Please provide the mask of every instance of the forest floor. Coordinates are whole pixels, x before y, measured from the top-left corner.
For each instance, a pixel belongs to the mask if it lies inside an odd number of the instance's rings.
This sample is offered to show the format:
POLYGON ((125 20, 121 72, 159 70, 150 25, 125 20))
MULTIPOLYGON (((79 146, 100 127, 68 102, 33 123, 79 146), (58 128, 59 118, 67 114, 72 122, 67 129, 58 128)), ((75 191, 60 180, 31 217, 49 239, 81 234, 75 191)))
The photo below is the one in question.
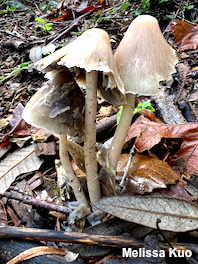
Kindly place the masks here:
MULTIPOLYGON (((172 263, 174 257, 175 263, 198 263, 197 231, 198 227, 198 180, 198 106, 198 25, 198 11, 196 1, 119 1, 73 1, 36 1, 0 1, 0 170, 0 193, 2 197, 0 205, 0 234, 1 240, 0 263, 6 263, 12 258, 17 256, 27 263, 66 263, 70 261, 77 263, 100 263, 111 264, 124 261, 130 263, 172 263), (155 96, 137 96, 137 106, 140 102, 141 114, 135 115, 120 157, 117 170, 116 185, 118 186, 126 169, 128 160, 131 156, 130 151, 134 143, 136 154, 132 153, 132 160, 125 183, 120 195, 109 197, 103 177, 106 177, 105 165, 100 151, 106 141, 112 137, 116 129, 119 107, 113 106, 98 96, 97 101, 96 131, 98 166, 100 171, 102 195, 106 202, 100 201, 95 205, 99 210, 94 210, 90 215, 79 218, 75 210, 78 206, 60 161, 59 152, 59 137, 55 134, 29 125, 23 120, 22 115, 25 106, 30 99, 46 82, 44 74, 34 68, 35 62, 73 41, 85 31, 92 28, 103 28, 109 35, 113 54, 135 16, 147 14, 156 17, 166 40, 176 50, 178 61, 172 84, 159 83, 159 93, 155 96), (167 241, 174 247, 181 247, 184 255, 180 260, 174 255, 170 256, 167 241), (122 258, 121 247, 139 249, 136 257, 122 258), (72 237, 57 238, 49 230, 67 231, 72 237), (42 243, 17 241, 16 237, 38 241, 47 241, 44 248, 42 243), (157 258, 140 253, 141 249, 157 252, 157 258), (32 232, 23 235, 20 227, 32 232), (15 231, 4 227, 16 227, 15 231), (22 256, 18 254, 28 249, 22 256), (35 228, 35 236, 33 231, 28 228, 35 228), (45 230, 48 234, 43 233, 41 229, 45 230), (15 245, 10 239, 15 239, 15 245), (189 252, 194 254, 189 257, 189 252), (88 234, 84 238, 83 233, 88 234), (73 232, 78 233, 78 237, 73 232), (161 222, 157 223, 158 218, 161 222)), ((77 139, 69 138, 71 161, 74 170, 79 179, 89 202, 82 144, 78 144, 77 139)), ((83 95, 87 92, 82 87, 83 95)), ((10 263, 18 263, 16 259, 10 263)))

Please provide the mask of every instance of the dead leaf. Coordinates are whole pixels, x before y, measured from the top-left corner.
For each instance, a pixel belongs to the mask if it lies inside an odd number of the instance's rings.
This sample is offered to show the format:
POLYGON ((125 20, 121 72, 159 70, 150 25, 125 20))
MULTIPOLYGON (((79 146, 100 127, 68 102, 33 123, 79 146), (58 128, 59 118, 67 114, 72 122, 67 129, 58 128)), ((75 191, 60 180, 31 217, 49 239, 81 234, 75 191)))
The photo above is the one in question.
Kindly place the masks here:
POLYGON ((40 129, 35 130, 35 132, 31 134, 33 141, 40 143, 43 143, 47 141, 55 141, 56 139, 54 135, 52 133, 45 129, 40 128, 40 129))
POLYGON ((74 160, 72 162, 71 160, 72 167, 77 177, 82 178, 82 177, 86 179, 86 175, 77 165, 74 160))
POLYGON ((11 260, 6 263, 9 264, 15 264, 20 262, 26 260, 30 259, 34 257, 49 254, 55 254, 66 255, 66 253, 61 249, 57 249, 52 247, 44 246, 39 246, 41 247, 37 247, 31 248, 21 253, 17 256, 11 260))
POLYGON ((7 157, 0 162, 0 194, 3 194, 9 187, 16 178, 18 175, 32 171, 38 170, 42 163, 42 160, 38 158, 34 151, 34 145, 32 145, 26 148, 20 149, 19 149, 7 155, 7 157))
POLYGON ((29 130, 31 127, 31 125, 27 124, 22 117, 23 109, 24 111, 24 107, 20 102, 15 109, 14 109, 12 118, 9 121, 9 122, 11 129, 7 135, 12 135, 13 133, 15 137, 16 137, 23 136, 21 137, 29 136, 30 134, 29 130))
POLYGON ((31 138, 31 136, 26 136, 28 137, 16 138, 14 137, 9 139, 10 142, 14 143, 20 148, 22 148, 31 138))
POLYGON ((0 143, 0 159, 11 149, 13 145, 12 142, 9 141, 8 137, 4 137, 3 141, 0 143))
POLYGON ((93 203, 91 205, 105 212, 113 215, 124 220, 132 222, 156 229, 156 223, 157 219, 160 219, 159 228, 165 230, 176 232, 184 232, 197 229, 198 227, 198 207, 194 204, 185 200, 163 197, 151 197, 139 196, 135 197, 129 196, 115 196, 103 199, 93 203))
POLYGON ((197 161, 198 153, 198 122, 187 123, 168 125, 170 124, 162 124, 155 122, 153 122, 142 116, 140 116, 129 129, 128 135, 125 141, 129 141, 132 137, 137 137, 135 143, 135 147, 138 152, 142 152, 150 149, 154 146, 159 143, 162 138, 182 138, 183 140, 180 149, 172 158, 168 160, 168 163, 179 175, 181 171, 188 179, 190 176, 190 174, 194 172, 198 174, 198 165, 197 161))
POLYGON ((12 128, 12 134, 14 130, 17 131, 15 130, 19 130, 22 128, 18 128, 19 123, 22 121, 22 115, 24 108, 24 107, 20 102, 16 107, 13 112, 13 116, 10 120, 9 122, 10 124, 11 130, 12 128))
POLYGON ((85 173, 86 172, 84 158, 84 151, 83 147, 76 143, 72 141, 68 140, 68 150, 70 154, 79 168, 85 173))
POLYGON ((191 195, 185 190, 187 182, 180 179, 177 183, 173 185, 169 185, 167 189, 161 189, 157 192, 161 195, 167 197, 169 197, 181 199, 185 199, 191 201, 194 197, 191 195))
POLYGON ((8 214, 15 226, 20 222, 18 221, 20 221, 18 217, 14 211, 10 206, 7 206, 6 210, 8 214))
MULTIPOLYGON (((146 192, 151 192, 155 189, 160 188, 166 188, 170 184, 174 184, 179 178, 175 172, 171 168, 167 163, 156 158, 136 153, 134 157, 132 158, 132 162, 127 175, 127 178, 124 185, 124 189, 122 192, 123 195, 142 194, 146 192)), ((123 176, 129 158, 129 154, 121 154, 118 164, 117 171, 117 175, 123 176)))
POLYGON ((53 9, 49 17, 50 20, 55 21, 59 21, 64 19, 68 17, 72 14, 72 11, 74 11, 78 13, 81 12, 87 13, 93 11, 95 11, 106 8, 108 5, 103 4, 104 0, 99 1, 95 4, 91 5, 89 5, 88 0, 82 0, 79 5, 79 1, 73 0, 71 0, 66 3, 65 4, 65 0, 63 0, 58 6, 59 16, 57 17, 55 17, 55 12, 53 9), (65 7, 66 5, 66 9, 65 7))
POLYGON ((195 51, 198 47, 198 27, 197 25, 193 25, 187 22, 179 20, 180 19, 174 19, 171 24, 166 31, 167 31, 174 35, 175 37, 175 44, 181 44, 180 49, 179 47, 178 51, 190 49, 195 49, 195 51))
POLYGON ((9 124, 9 120, 7 119, 2 119, 4 118, 0 119, 0 129, 2 129, 2 130, 7 128, 7 127, 9 124))

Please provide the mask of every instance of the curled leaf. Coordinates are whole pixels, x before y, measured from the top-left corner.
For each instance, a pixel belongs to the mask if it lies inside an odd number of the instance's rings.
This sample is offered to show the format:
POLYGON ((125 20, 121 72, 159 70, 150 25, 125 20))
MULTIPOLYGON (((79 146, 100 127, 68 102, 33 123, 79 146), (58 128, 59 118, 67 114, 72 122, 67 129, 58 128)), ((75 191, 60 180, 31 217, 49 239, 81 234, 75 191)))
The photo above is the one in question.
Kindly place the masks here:
POLYGON ((187 22, 179 20, 180 19, 174 19, 171 24, 166 31, 167 31, 174 35, 175 37, 175 44, 181 44, 180 49, 179 47, 178 51, 190 49, 197 49, 198 47, 198 27, 197 25, 193 25, 187 22))

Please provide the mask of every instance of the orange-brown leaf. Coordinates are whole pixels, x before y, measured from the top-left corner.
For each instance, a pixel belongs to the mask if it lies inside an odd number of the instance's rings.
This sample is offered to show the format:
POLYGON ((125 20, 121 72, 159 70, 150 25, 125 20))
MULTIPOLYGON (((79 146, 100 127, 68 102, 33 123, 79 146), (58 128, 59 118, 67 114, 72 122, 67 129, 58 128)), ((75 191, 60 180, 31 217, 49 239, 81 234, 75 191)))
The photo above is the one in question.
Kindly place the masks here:
POLYGON ((126 141, 134 137, 138 137, 135 142, 135 147, 138 152, 143 152, 143 151, 151 149, 152 147, 160 142, 161 138, 182 138, 183 140, 180 150, 168 161, 171 165, 178 173, 182 172, 186 177, 189 177, 191 173, 195 172, 198 173, 198 165, 197 161, 198 155, 198 122, 190 123, 175 124, 171 125, 167 124, 162 124, 155 122, 153 122, 142 116, 140 116, 134 123, 130 128, 126 141))
POLYGON ((18 263, 24 260, 27 260, 37 256, 45 255, 50 254, 55 254, 66 255, 66 254, 63 250, 50 247, 46 246, 39 246, 41 247, 37 247, 31 248, 21 253, 17 256, 8 262, 6 263, 13 264, 18 263))
MULTIPOLYGON (((146 192, 151 192, 155 189, 162 188, 166 188, 170 184, 174 184, 179 178, 177 175, 166 162, 160 160, 154 157, 147 156, 136 153, 132 160, 132 163, 129 169, 125 183, 125 188, 123 194, 127 195, 136 194, 143 194, 146 192)), ((121 154, 118 164, 117 171, 117 175, 123 176, 129 158, 129 154, 121 154)))
POLYGON ((196 24, 195 26, 187 22, 179 20, 180 19, 174 19, 171 24, 167 30, 169 32, 175 36, 175 44, 181 44, 181 45, 178 51, 182 50, 193 49, 197 49, 198 47, 198 27, 196 24))

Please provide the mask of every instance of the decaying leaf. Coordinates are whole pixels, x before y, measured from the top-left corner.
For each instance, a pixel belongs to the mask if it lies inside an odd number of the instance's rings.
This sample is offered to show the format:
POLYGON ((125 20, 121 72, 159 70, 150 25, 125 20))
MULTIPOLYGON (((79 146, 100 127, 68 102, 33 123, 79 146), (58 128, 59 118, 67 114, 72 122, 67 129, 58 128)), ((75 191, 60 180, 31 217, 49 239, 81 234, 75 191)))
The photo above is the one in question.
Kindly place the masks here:
POLYGON ((83 147, 76 143, 72 141, 68 140, 68 150, 70 154, 79 168, 84 172, 86 172, 85 168, 84 155, 84 151, 83 147))
POLYGON ((135 142, 135 147, 138 152, 142 152, 150 149, 155 145, 159 143, 162 138, 182 138, 183 140, 180 150, 167 162, 179 173, 182 172, 189 179, 190 174, 194 172, 198 174, 198 165, 197 161, 198 153, 198 122, 191 123, 173 124, 173 125, 157 123, 158 122, 153 122, 142 116, 140 116, 129 129, 128 135, 125 141, 127 141, 134 137, 138 137, 135 142))
POLYGON ((19 131, 24 130, 28 130, 28 128, 32 127, 24 121, 22 117, 23 109, 24 111, 24 107, 20 102, 16 107, 13 112, 13 116, 10 120, 9 122, 10 124, 11 129, 10 134, 12 134, 19 131))
MULTIPOLYGON (((160 193, 160 195, 167 197, 182 199, 190 200, 192 199, 192 195, 188 194, 190 193, 185 190, 185 189, 187 182, 183 180, 180 179, 176 184, 169 185, 166 189, 160 189, 157 193, 157 189, 155 193, 155 194, 160 193)), ((193 198, 195 198, 194 196, 193 198)))
POLYGON ((180 49, 179 47, 178 51, 190 49, 197 49, 198 47, 198 25, 193 25, 187 22, 179 20, 180 19, 174 19, 171 24, 166 31, 167 31, 174 35, 175 37, 175 44, 181 44, 180 49))
MULTIPOLYGON (((174 184, 179 178, 177 175, 166 162, 160 160, 154 157, 148 156, 143 155, 136 153, 132 160, 124 187, 125 187, 122 193, 126 195, 137 194, 143 194, 146 192, 151 192, 155 189, 160 188, 166 188, 170 184, 174 184)), ((118 164, 117 171, 117 175, 123 176, 127 163, 130 154, 121 154, 118 164)))
POLYGON ((53 247, 45 246, 39 246, 41 247, 37 247, 31 248, 21 253, 17 256, 8 262, 11 264, 19 263, 19 262, 27 260, 37 256, 45 255, 50 254, 55 254, 66 255, 66 254, 63 250, 54 248, 53 247))
POLYGON ((194 204, 185 200, 182 200, 173 198, 142 196, 133 197, 131 196, 116 196, 112 197, 106 198, 96 202, 92 203, 93 206, 99 209, 115 216, 124 220, 132 222, 156 229, 156 223, 157 219, 161 219, 161 223, 159 225, 160 229, 165 230, 176 232, 184 232, 197 229, 198 227, 198 207, 194 204))
POLYGON ((0 162, 0 194, 3 194, 8 188, 16 178, 18 175, 32 171, 38 170, 42 163, 42 160, 38 158, 34 151, 34 145, 31 145, 31 146, 17 150, 14 152, 7 155, 7 157, 0 162))
POLYGON ((55 15, 55 13, 53 9, 52 11, 49 18, 53 21, 58 20, 60 20, 59 21, 68 17, 72 14, 73 11, 77 12, 84 12, 86 13, 91 11, 95 11, 106 8, 108 6, 104 4, 103 5, 104 0, 101 0, 94 4, 95 5, 90 5, 89 1, 87 0, 82 0, 79 5, 79 2, 75 0, 66 1, 64 0, 60 3, 59 3, 58 7, 60 15, 57 17, 53 16, 55 15), (65 8, 66 6, 66 10, 65 8))

